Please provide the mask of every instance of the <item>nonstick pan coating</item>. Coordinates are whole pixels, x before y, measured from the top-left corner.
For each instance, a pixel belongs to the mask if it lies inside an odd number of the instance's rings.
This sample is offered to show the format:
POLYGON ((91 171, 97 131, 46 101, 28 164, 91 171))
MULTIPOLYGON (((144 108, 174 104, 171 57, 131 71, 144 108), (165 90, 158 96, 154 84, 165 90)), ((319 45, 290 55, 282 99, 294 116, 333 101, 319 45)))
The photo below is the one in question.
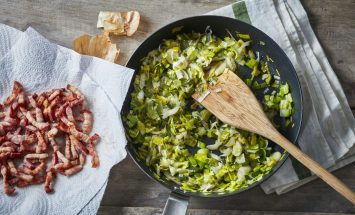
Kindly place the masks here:
MULTIPOLYGON (((279 131, 292 142, 295 143, 299 134, 301 126, 303 105, 302 107, 302 95, 299 81, 294 68, 292 64, 283 51, 271 38, 261 31, 250 25, 234 19, 225 17, 208 15, 206 16, 199 16, 191 17, 176 21, 161 28, 150 36, 139 46, 131 57, 126 66, 135 70, 135 73, 139 71, 141 59, 147 55, 152 50, 157 48, 163 39, 170 39, 175 38, 176 34, 193 32, 205 32, 206 27, 209 26, 213 33, 217 36, 222 38, 229 35, 228 31, 234 36, 237 32, 250 35, 252 41, 251 48, 254 52, 259 51, 261 59, 265 59, 268 55, 274 62, 268 62, 270 70, 274 75, 277 68, 282 82, 287 82, 290 86, 294 104, 295 111, 292 117, 294 123, 294 127, 280 127, 279 131), (172 30, 182 26, 180 31, 173 33, 172 30)), ((142 162, 136 157, 135 150, 136 145, 128 138, 127 151, 137 164, 146 174, 166 187, 177 193, 187 196, 216 197, 235 194, 250 189, 265 180, 275 172, 284 162, 288 154, 281 159, 270 173, 264 176, 263 179, 246 188, 221 194, 217 193, 206 194, 199 192, 187 192, 180 190, 178 185, 173 182, 162 179, 158 180, 154 177, 151 170, 142 162)), ((133 90, 133 84, 134 76, 124 103, 121 114, 123 117, 128 115, 130 109, 131 93, 133 90)), ((277 145, 272 143, 273 151, 285 152, 282 148, 277 145)), ((263 96, 263 90, 254 93, 259 98, 263 96)), ((242 78, 246 75, 245 71, 237 72, 242 78)), ((127 130, 128 128, 126 125, 124 125, 127 130)), ((283 123, 279 121, 280 125, 283 123)))

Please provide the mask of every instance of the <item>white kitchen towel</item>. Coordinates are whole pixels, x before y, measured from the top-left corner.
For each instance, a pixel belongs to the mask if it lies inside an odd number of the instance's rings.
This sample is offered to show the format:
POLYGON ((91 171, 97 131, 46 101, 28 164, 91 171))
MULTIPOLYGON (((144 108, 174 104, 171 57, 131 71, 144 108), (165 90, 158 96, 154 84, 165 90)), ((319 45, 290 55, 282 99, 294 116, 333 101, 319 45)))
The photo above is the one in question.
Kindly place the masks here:
MULTIPOLYGON (((90 157, 83 170, 79 173, 70 177, 64 177, 60 175, 55 179, 54 194, 45 194, 42 184, 16 189, 17 194, 13 196, 0 195, 0 214, 77 214, 87 207, 93 214, 97 211, 102 195, 97 195, 99 191, 105 188, 111 167, 121 161, 126 155, 125 147, 126 141, 120 115, 120 111, 134 71, 125 67, 114 64, 94 57, 82 56, 71 50, 51 43, 31 28, 22 33, 5 25, 0 25, 0 102, 11 92, 12 84, 14 80, 21 82, 27 92, 39 92, 53 88, 65 87, 69 83, 79 88, 86 96, 89 105, 94 114, 94 120, 93 131, 101 135, 101 140, 96 147, 100 160, 100 166, 96 169, 91 168, 90 157)), ((2 181, 0 183, 0 193, 3 193, 2 181)))
POLYGON ((108 181, 106 181, 102 188, 99 191, 88 203, 79 213, 81 215, 93 215, 98 213, 98 210, 100 206, 100 204, 105 192, 105 190, 107 186, 108 181))
MULTIPOLYGON (((285 52, 293 64, 299 77, 302 89, 304 102, 304 107, 302 129, 297 143, 301 149, 322 165, 330 170, 334 170, 349 164, 355 160, 355 120, 345 96, 344 92, 320 45, 311 27, 306 13, 299 0, 243 0, 220 9, 210 12, 210 14, 232 17, 248 23, 258 28, 270 36, 285 52)), ((283 166, 268 180, 261 185, 262 189, 267 193, 275 192, 279 194, 286 192, 302 185, 316 178, 304 167, 292 158, 288 158, 283 166)))

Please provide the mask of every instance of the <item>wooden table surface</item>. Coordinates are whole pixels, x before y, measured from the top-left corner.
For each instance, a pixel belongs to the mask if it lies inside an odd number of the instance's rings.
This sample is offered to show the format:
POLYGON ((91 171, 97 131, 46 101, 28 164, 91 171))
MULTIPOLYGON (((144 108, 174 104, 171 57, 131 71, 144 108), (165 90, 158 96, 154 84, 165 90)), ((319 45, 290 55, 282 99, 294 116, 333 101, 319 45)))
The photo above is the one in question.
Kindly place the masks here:
MULTIPOLYGON (((94 34, 100 33, 96 28, 97 13, 101 10, 123 11, 135 9, 141 12, 141 24, 136 34, 131 37, 121 37, 113 39, 121 50, 120 64, 124 64, 135 49, 147 36, 163 25, 177 19, 189 16, 202 14, 234 2, 234 0, 222 0, 218 1, 206 0, 151 0, 147 1, 139 0, 110 0, 100 1, 78 0, 69 1, 21 0, 0 0, 0 22, 24 30, 30 25, 53 42, 70 48, 73 38, 85 33, 94 34)), ((318 179, 302 187, 283 195, 279 196, 273 194, 267 195, 258 187, 242 194, 229 197, 209 199, 191 198, 189 214, 249 214, 312 214, 355 213, 355 208, 329 187, 325 183, 318 179)), ((336 1, 330 0, 304 0, 302 2, 309 16, 312 25, 345 91, 346 95, 354 113, 355 105, 355 0, 349 0, 336 1)), ((112 169, 107 188, 98 214, 160 214, 169 194, 168 190, 152 180, 142 173, 128 156, 125 160, 112 169)), ((355 163, 335 172, 335 174, 355 190, 355 163)))

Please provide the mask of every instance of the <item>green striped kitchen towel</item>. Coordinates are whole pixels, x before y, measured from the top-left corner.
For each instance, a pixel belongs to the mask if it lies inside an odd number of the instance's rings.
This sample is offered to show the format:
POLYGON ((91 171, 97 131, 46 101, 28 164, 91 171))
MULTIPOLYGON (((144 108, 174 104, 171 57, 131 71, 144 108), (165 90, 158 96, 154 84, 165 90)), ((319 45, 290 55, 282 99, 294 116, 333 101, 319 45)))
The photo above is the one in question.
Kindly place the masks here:
MULTIPOLYGON (((311 27, 306 13, 299 0, 244 0, 208 13, 211 14, 232 17, 253 25, 269 35, 285 52, 293 64, 300 80, 303 93, 304 103, 304 115, 302 128, 298 143, 301 149, 322 165, 330 170, 334 170, 349 164, 355 160, 355 120, 345 96, 344 92, 320 45, 311 27)), ((268 180, 261 185, 262 189, 267 193, 275 192, 281 194, 298 187, 316 178, 304 167, 292 158, 288 158, 284 165, 268 180)))

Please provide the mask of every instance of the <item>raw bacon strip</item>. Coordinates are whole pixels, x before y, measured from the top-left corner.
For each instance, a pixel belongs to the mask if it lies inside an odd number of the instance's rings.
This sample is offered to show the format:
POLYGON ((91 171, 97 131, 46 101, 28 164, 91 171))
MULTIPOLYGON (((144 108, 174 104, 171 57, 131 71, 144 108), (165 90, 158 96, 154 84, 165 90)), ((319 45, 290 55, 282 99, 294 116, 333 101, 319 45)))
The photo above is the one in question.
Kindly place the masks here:
POLYGON ((79 98, 84 98, 84 96, 78 89, 73 86, 69 84, 67 86, 68 91, 69 90, 75 95, 79 98))
POLYGON ((25 141, 27 144, 31 144, 35 142, 37 139, 35 134, 33 134, 25 136, 25 141))
POLYGON ((41 123, 44 122, 44 119, 42 111, 40 108, 36 107, 35 109, 36 117, 36 121, 41 123))
POLYGON ((55 90, 54 91, 48 98, 49 101, 51 101, 56 98, 56 97, 60 95, 61 90, 59 89, 55 90))
POLYGON ((36 167, 34 164, 27 159, 24 159, 24 163, 23 164, 26 168, 31 169, 35 169, 36 167))
POLYGON ((29 96, 27 97, 30 104, 33 108, 37 108, 38 106, 36 101, 35 100, 34 95, 29 96))
POLYGON ((41 153, 43 154, 27 154, 25 157, 25 159, 46 159, 50 156, 46 153, 41 153))
POLYGON ((75 144, 72 140, 70 140, 71 144, 70 151, 71 149, 72 159, 77 159, 78 157, 78 153, 76 149, 75 144))
POLYGON ((41 94, 37 99, 37 106, 42 107, 40 106, 44 106, 44 102, 46 99, 45 95, 43 94, 41 94))
POLYGON ((25 139, 26 138, 22 135, 16 135, 9 133, 7 133, 6 137, 12 142, 18 145, 20 145, 25 139))
POLYGON ((96 152, 94 145, 94 141, 95 142, 99 139, 99 135, 98 134, 94 134, 90 139, 88 146, 88 148, 89 152, 92 157, 92 167, 95 168, 99 166, 99 159, 96 152))
POLYGON ((31 135, 25 135, 13 134, 9 133, 6 135, 7 139, 8 139, 12 142, 18 145, 20 145, 24 142, 27 142, 29 144, 33 143, 35 140, 35 138, 33 134, 31 135))
POLYGON ((58 104, 60 103, 60 99, 61 98, 57 97, 53 100, 52 100, 48 108, 47 108, 49 120, 52 122, 56 121, 55 120, 55 114, 54 109, 57 105, 58 104))
POLYGON ((38 129, 38 128, 32 125, 28 125, 27 124, 26 129, 32 132, 36 132, 38 129))
POLYGON ((24 117, 23 119, 22 117, 19 123, 19 125, 23 127, 27 125, 28 125, 28 119, 24 117))
POLYGON ((47 172, 47 173, 44 185, 45 192, 49 193, 53 191, 54 179, 55 173, 51 172, 47 172))
POLYGON ((9 117, 11 116, 7 116, 5 117, 3 122, 7 122, 8 124, 6 125, 10 126, 13 126, 18 124, 19 122, 19 120, 15 118, 9 117))
POLYGON ((18 183, 19 179, 19 178, 16 177, 9 180, 10 187, 11 185, 12 187, 16 185, 18 183))
MULTIPOLYGON (((5 111, 6 116, 11 117, 15 117, 16 113, 15 115, 16 111, 13 107, 13 105, 11 105, 6 112, 5 111)), ((17 106, 15 105, 14 105, 15 107, 17 106)))
POLYGON ((7 152, 5 153, 0 153, 0 161, 3 160, 9 159, 20 158, 22 155, 22 153, 12 152, 7 152))
POLYGON ((45 168, 45 162, 42 161, 37 167, 33 169, 23 168, 22 171, 27 174, 30 175, 37 175, 41 170, 45 168))
POLYGON ((21 92, 18 97, 18 103, 20 106, 24 106, 25 104, 25 96, 23 92, 21 92))
POLYGON ((21 187, 23 187, 35 184, 40 184, 44 182, 45 182, 45 177, 43 176, 40 177, 32 179, 34 180, 29 181, 19 180, 16 185, 16 186, 21 187))
POLYGON ((86 156, 82 154, 80 154, 79 158, 79 162, 81 166, 84 166, 86 161, 86 156))
POLYGON ((86 155, 89 153, 88 149, 86 149, 86 147, 77 139, 72 135, 70 135, 70 138, 71 144, 75 145, 76 148, 80 150, 80 151, 86 155))
POLYGON ((66 106, 66 114, 69 121, 74 122, 75 122, 75 119, 73 115, 72 109, 69 105, 67 108, 66 106))
POLYGON ((73 165, 69 162, 65 163, 59 163, 54 166, 53 167, 54 170, 58 171, 59 170, 63 170, 71 167, 73 165))
POLYGON ((10 141, 6 141, 0 145, 3 147, 10 147, 14 149, 15 152, 18 147, 17 145, 10 141))
POLYGON ((32 175, 26 174, 22 172, 19 172, 18 177, 22 180, 26 181, 27 182, 31 182, 32 181, 34 177, 32 175))
POLYGON ((69 131, 71 135, 75 137, 77 139, 85 143, 88 143, 90 139, 90 137, 86 134, 79 131, 75 128, 75 125, 71 124, 69 127, 69 131))
POLYGON ((20 119, 20 120, 26 117, 24 115, 22 112, 23 111, 17 111, 15 115, 16 115, 16 118, 20 119))
POLYGON ((38 141, 37 147, 36 149, 36 153, 41 153, 46 151, 47 149, 47 144, 41 132, 39 131, 37 131, 36 134, 38 141))
POLYGON ((13 102, 9 110, 9 116, 14 117, 15 115, 16 110, 20 107, 19 103, 16 101, 14 102, 13 102))
POLYGON ((9 182, 8 171, 5 165, 2 165, 1 168, 1 173, 3 177, 3 185, 5 193, 8 195, 12 194, 15 190, 15 189, 10 186, 9 182))
POLYGON ((69 161, 60 151, 56 151, 58 158, 64 163, 69 163, 69 161))
POLYGON ((59 161, 58 157, 56 153, 54 153, 52 157, 52 163, 51 161, 52 165, 53 166, 59 163, 59 161))
POLYGON ((19 82, 15 81, 14 84, 12 92, 12 94, 5 100, 4 105, 7 106, 13 103, 18 96, 23 90, 23 87, 22 86, 19 82))
POLYGON ((55 125, 55 127, 61 131, 66 132, 64 133, 69 133, 69 128, 63 123, 61 122, 55 125))
POLYGON ((55 127, 53 127, 49 132, 48 130, 47 136, 49 139, 54 138, 55 134, 56 136, 58 132, 58 129, 55 127))
POLYGON ((67 159, 71 159, 71 145, 70 140, 67 134, 65 137, 65 156, 67 159))
POLYGON ((15 135, 19 135, 21 132, 22 128, 20 127, 18 128, 17 129, 15 132, 12 133, 15 135))
POLYGON ((41 122, 37 122, 33 117, 31 113, 28 111, 25 115, 29 122, 30 123, 34 126, 36 127, 40 130, 44 130, 49 128, 50 126, 50 124, 48 123, 41 122))
POLYGON ((27 144, 22 143, 20 146, 19 152, 24 153, 22 152, 31 153, 36 153, 36 149, 27 145, 27 144))
POLYGON ((4 135, 5 133, 5 129, 3 124, 1 122, 0 125, 0 135, 4 135))
POLYGON ((14 161, 8 160, 7 163, 9 167, 10 172, 12 176, 17 176, 18 174, 18 172, 13 162, 14 161))
POLYGON ((42 106, 43 104, 43 115, 45 119, 45 120, 49 121, 49 112, 48 107, 49 109, 49 103, 47 99, 44 100, 42 106))
POLYGON ((73 167, 65 170, 64 173, 64 175, 69 176, 74 174, 82 170, 83 167, 81 165, 77 165, 73 167))
POLYGON ((59 118, 63 115, 65 110, 66 110, 66 107, 68 107, 70 103, 71 102, 67 102, 65 103, 58 109, 57 110, 55 113, 55 115, 58 119, 59 118))
POLYGON ((77 99, 76 99, 70 102, 69 105, 69 106, 73 108, 74 107, 77 105, 82 104, 83 104, 84 100, 81 98, 77 99))
POLYGON ((83 117, 84 119, 82 127, 83 133, 88 134, 91 132, 92 128, 92 115, 90 111, 84 111, 83 113, 83 117))
POLYGON ((59 159, 59 157, 57 153, 59 151, 59 147, 55 140, 52 138, 49 139, 49 140, 54 152, 55 155, 56 153, 59 159))
POLYGON ((0 153, 8 152, 12 152, 16 150, 15 149, 11 147, 2 147, 1 145, 0 149, 0 153))
POLYGON ((68 120, 65 116, 61 116, 60 119, 67 127, 69 127, 75 124, 73 124, 73 123, 68 120))
POLYGON ((59 163, 55 165, 53 165, 49 170, 48 168, 47 172, 54 172, 58 171, 63 173, 64 175, 64 172, 63 171, 74 166, 79 165, 79 161, 77 160, 73 160, 75 161, 71 161, 66 163, 59 163))
POLYGON ((10 130, 15 127, 13 126, 15 125, 13 125, 10 123, 6 121, 2 121, 1 123, 0 121, 0 124, 2 127, 4 131, 10 130))

